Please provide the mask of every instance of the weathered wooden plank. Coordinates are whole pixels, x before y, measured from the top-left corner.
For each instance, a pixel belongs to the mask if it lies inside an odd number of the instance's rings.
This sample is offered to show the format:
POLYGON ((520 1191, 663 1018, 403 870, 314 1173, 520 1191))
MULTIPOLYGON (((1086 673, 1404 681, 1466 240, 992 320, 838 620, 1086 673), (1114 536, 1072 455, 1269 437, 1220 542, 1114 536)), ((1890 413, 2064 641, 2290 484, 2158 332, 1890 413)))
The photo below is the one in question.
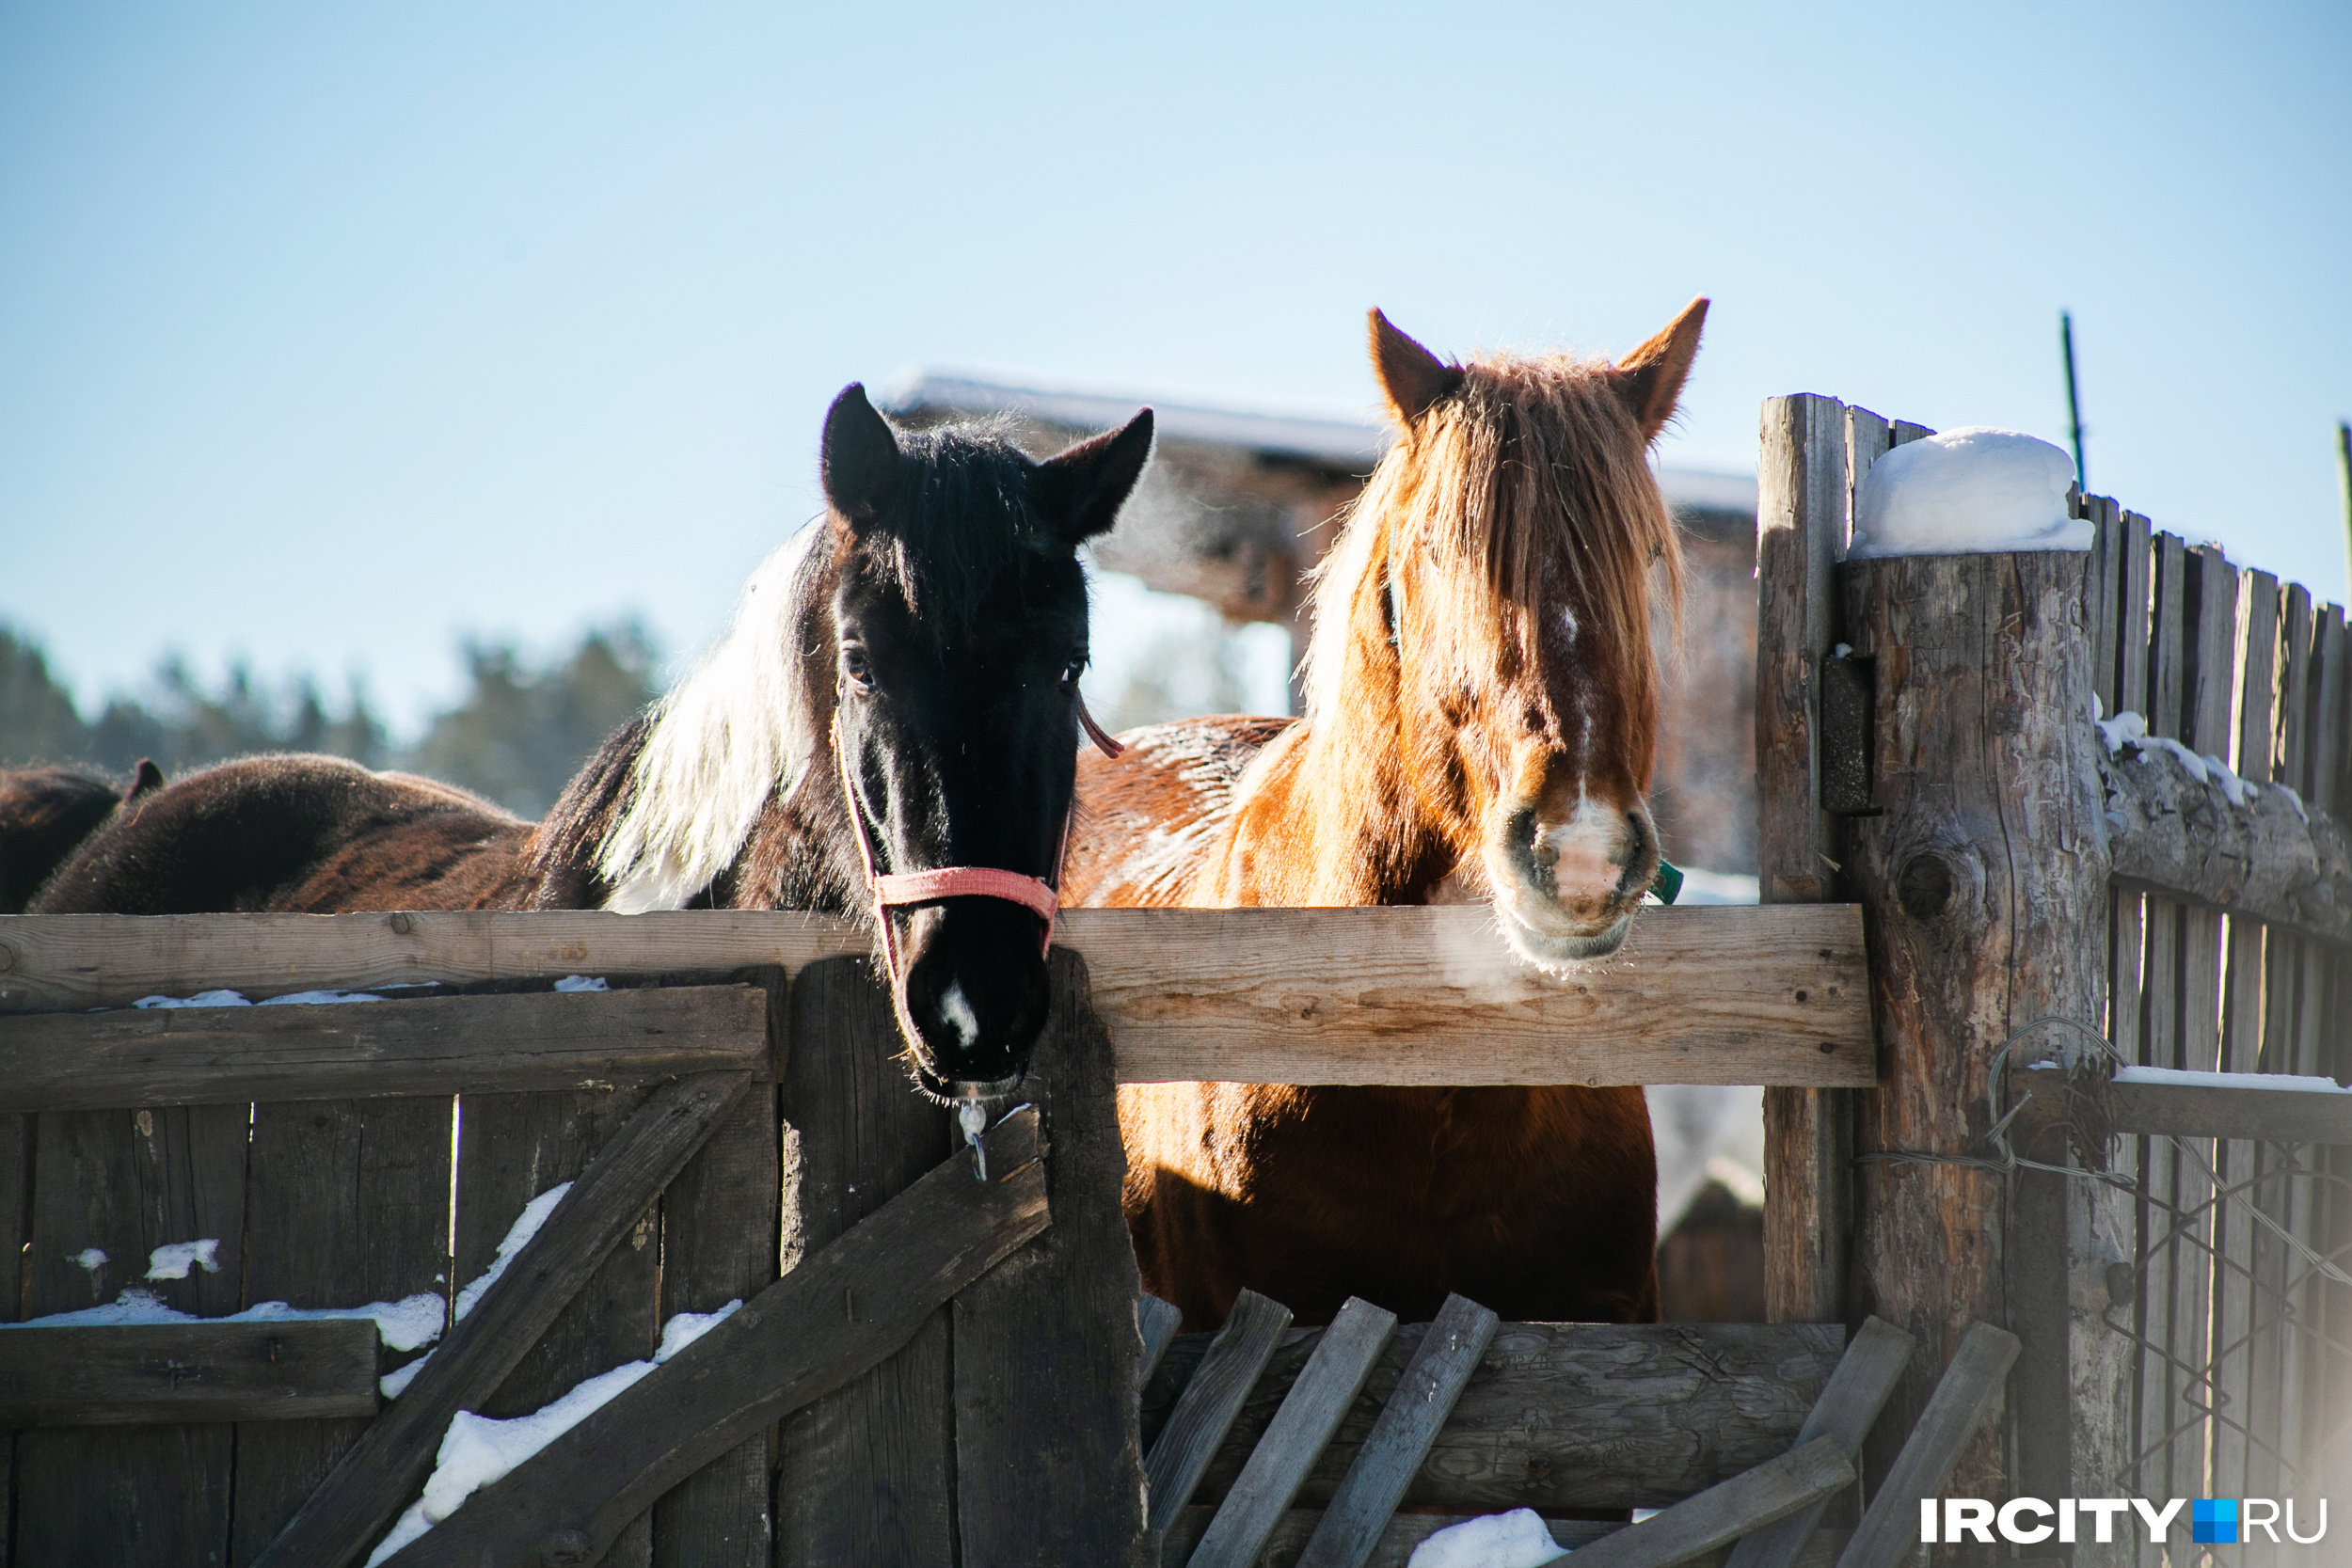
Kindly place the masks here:
POLYGON ((1139 1292, 1136 1307, 1141 1348, 1137 1374, 1138 1390, 1150 1382, 1162 1358, 1175 1339, 1182 1321, 1182 1309, 1148 1292, 1139 1292))
POLYGON ((1824 1436, 1673 1506, 1644 1522, 1578 1549, 1579 1568, 1664 1568, 1729 1544, 1748 1532, 1820 1504, 1856 1480, 1856 1467, 1835 1437, 1824 1436))
MULTIPOLYGON (((1057 941, 1088 960, 1097 1012, 1112 1029, 1122 1082, 1231 1080, 1330 1084, 1676 1083, 1860 1085, 1872 1078, 1859 916, 1839 906, 1645 910, 1618 955, 1555 974, 1528 967, 1507 953, 1484 910, 1454 906, 1338 910, 1072 910, 1057 927, 1057 941)), ((387 941, 380 915, 179 917, 0 916, 0 1009, 119 1006, 170 986, 247 984, 258 995, 303 983, 355 983, 371 977, 360 959, 387 941), (263 983, 251 979, 254 945, 281 937, 288 950, 263 983), (167 940, 151 927, 186 921, 167 940)), ((686 911, 662 915, 417 913, 406 942, 453 923, 435 943, 452 961, 397 970, 405 978, 441 978, 519 966, 502 954, 555 951, 611 958, 613 973, 792 959, 810 942, 808 918, 790 912, 686 911), (724 939, 674 922, 713 922, 724 939)), ((582 1070, 580 1077, 619 1084, 614 1073, 582 1070)))
POLYGON ((1152 1444, 1145 1464, 1148 1528, 1163 1531, 1192 1496, 1291 1322, 1290 1308, 1244 1289, 1152 1444))
POLYGON ((1919 1499, 1943 1495, 1946 1481, 1999 1399, 2004 1380, 2020 1349, 2016 1337, 1984 1323, 1972 1323, 1902 1447, 1839 1561, 1838 1568, 1892 1568, 1910 1560, 1918 1546, 1919 1499))
MULTIPOLYGON (((955 1519, 950 1323, 945 1309, 932 1314, 868 1370, 792 1412, 780 1428, 774 1558, 780 1564, 858 1562, 890 1568, 952 1560, 955 1519)), ((836 1242, 950 1161, 955 1145, 950 1116, 918 1096, 908 1073, 890 1000, 866 959, 838 958, 812 965, 795 977, 790 999, 793 1037, 802 1043, 787 1062, 780 1097, 786 1131, 783 1271, 787 1282, 818 1252, 836 1242)), ((853 1300, 844 1311, 876 1310, 853 1300)))
MULTIPOLYGON (((0 1114, 0 1322, 15 1322, 23 1315, 28 1259, 25 1244, 31 1200, 33 1118, 24 1115, 0 1114)), ((12 1568, 14 1433, 0 1433, 0 1568, 12 1568)))
MULTIPOLYGON (((1413 1549, 1434 1533, 1480 1515, 1404 1513, 1392 1517, 1364 1568, 1407 1568, 1413 1549)), ((1294 1509, 1283 1515, 1252 1568, 1291 1568, 1321 1516, 1321 1510, 1294 1509)), ((1186 1554, 1205 1530, 1214 1511, 1204 1505, 1186 1508, 1165 1538, 1163 1562, 1173 1567, 1186 1562, 1186 1554)), ((1553 1519, 1546 1521, 1554 1540, 1565 1548, 1575 1549, 1629 1528, 1620 1523, 1553 1519)), ((1834 1528, 1816 1531, 1793 1568, 1833 1568, 1851 1532, 1834 1528)), ((1725 1568, 1727 1548, 1687 1559, 1686 1568, 1725 1568)))
MULTIPOLYGON (((2206 1375, 2181 1374, 2171 1413, 2174 1481, 2206 1496, 2211 1432, 2214 1268, 2222 1240, 2212 1172, 2217 1150, 2209 1140, 2192 1140, 2175 1170, 2176 1226, 2186 1227, 2176 1246, 2172 1313, 2180 1335, 2172 1351, 2185 1366, 2206 1375)), ((2237 573, 2216 546, 2201 546, 2186 553, 2187 663, 2184 671, 2182 740, 2197 752, 2227 756, 2233 745, 2233 714, 2236 695, 2237 573)), ((2182 916, 2180 1067, 2196 1071, 2217 1070, 2222 1061, 2221 1010, 2224 950, 2221 916, 2191 907, 2182 916)))
MULTIPOLYGON (((780 1131, 776 1088, 755 1083, 667 1190, 662 1197, 661 1320, 681 1311, 712 1312, 738 1299, 748 1301, 778 1276, 780 1131)), ((653 1508, 653 1553, 656 1568, 769 1568, 772 1544, 769 1444, 764 1433, 738 1445, 663 1497, 653 1508)), ((788 994, 783 971, 774 968, 739 976, 764 984, 770 997, 770 1032, 780 1054, 788 1026, 788 994)))
MULTIPOLYGON (((2102 1093, 2110 1128, 2122 1134, 2265 1140, 2269 1142, 2352 1145, 2352 1093, 2293 1089, 2260 1085, 2116 1082, 2106 1085, 2102 1093)), ((2033 1092, 2034 1114, 2056 1116, 2063 1109, 2058 1086, 2038 1083, 2038 1073, 2022 1080, 2033 1092)), ((2265 1075, 2248 1072, 2249 1080, 2265 1075)))
POLYGON ((624 1526, 686 1476, 787 1413, 860 1376, 903 1344, 957 1292, 1047 1227, 1049 1220, 1041 1118, 1024 1109, 988 1133, 990 1181, 975 1181, 970 1159, 953 1156, 833 1243, 805 1260, 667 1364, 594 1413, 431 1531, 386 1560, 398 1568, 470 1568, 481 1562, 598 1561, 624 1526))
MULTIPOLYGON (((438 1098, 263 1103, 254 1107, 249 1155, 245 1306, 278 1299, 303 1309, 345 1307, 450 1291, 449 1246, 453 1100, 438 1098)), ((263 1552, 369 1424, 359 1418, 246 1424, 238 1430, 230 1568, 243 1568, 263 1552)))
POLYGON ((956 1452, 958 1544, 964 1561, 1013 1565, 1075 1563, 1157 1568, 1156 1551, 1146 1538, 1133 1314, 1141 1285, 1121 1207, 1126 1170, 1119 1126, 1114 1055, 1108 1035, 1091 1008, 1085 963, 1073 953, 1051 955, 1052 1013, 1034 1051, 1021 1094, 1041 1109, 1055 1153, 1046 1169, 1054 1227, 957 1296, 950 1308, 956 1452))
POLYGON ((1759 881, 1765 902, 1819 902, 1829 895, 1818 771, 1820 737, 1819 665, 1831 647, 1836 614, 1829 574, 1843 542, 1851 481, 1845 450, 1845 409, 1836 399, 1802 394, 1765 400, 1761 417, 1757 521, 1758 611, 1756 738, 1757 763, 1759 881))
POLYGON ((702 1071, 758 1070, 766 1067, 765 999, 754 987, 700 987, 596 993, 545 992, 326 1006, 155 1009, 0 1018, 0 1092, 13 1107, 34 1110, 496 1092, 645 1084, 702 1071))
MULTIPOLYGON (((500 1243, 529 1203, 561 1182, 576 1180, 642 1106, 650 1091, 634 1088, 464 1096, 460 1104, 453 1278, 463 1283, 480 1277, 492 1266, 500 1243)), ((610 1248, 497 1386, 467 1408, 501 1420, 540 1409, 588 1377, 650 1355, 659 1343, 660 1217, 658 1196, 648 1194, 618 1245, 610 1248)), ((611 1568, 649 1568, 652 1521, 643 1517, 628 1524, 606 1559, 611 1568)))
POLYGON ((1246 1568, 1255 1562, 1312 1467, 1361 1391, 1376 1361, 1396 1332, 1395 1315, 1352 1296, 1319 1338, 1316 1346, 1191 1556, 1185 1560, 1189 1568, 1246 1568))
MULTIPOLYGON (((1799 1432, 1794 1449, 1823 1437, 1834 1437, 1850 1459, 1856 1456, 1907 1367, 1915 1343, 1914 1337, 1873 1316, 1863 1323, 1799 1432)), ((1743 1535, 1731 1553, 1727 1568, 1795 1568, 1830 1501, 1826 1498, 1743 1535)))
POLYGON ((25 1329, 0 1335, 0 1427, 167 1424, 219 1421, 255 1421, 373 1415, 377 1407, 377 1331, 370 1320, 271 1323, 197 1323, 25 1329))
MULTIPOLYGON (((1814 904, 1836 895, 1833 822, 1821 812, 1821 671, 1837 635, 1839 610, 1831 574, 1850 537, 1853 496, 1868 467, 1890 445, 1886 422, 1871 412, 1811 395, 1766 401, 1762 417, 1758 524, 1756 736, 1760 898, 1767 905, 1814 904)), ((1851 1099, 1792 1085, 1768 1088, 1765 1097, 1767 1186, 1765 1255, 1767 1314, 1777 1321, 1817 1321, 1842 1317, 1851 1205, 1851 1099)))
POLYGON ((1497 1314, 1457 1294, 1450 1294, 1431 1324, 1299 1557, 1299 1568, 1359 1568, 1374 1548, 1500 1325, 1497 1314))
MULTIPOLYGON (((2215 1491, 2244 1496, 2248 1464, 2247 1423, 2253 1418, 2254 1217, 2240 1204, 2226 1204, 2217 1212, 2212 1339, 2213 1395, 2226 1418, 2215 1423, 2209 1483, 2215 1491)), ((2251 569, 2237 573, 2237 694, 2233 743, 2227 754, 2239 776, 2259 785, 2271 783, 2275 771, 2282 606, 2275 576, 2251 569)), ((2220 1050, 2222 1069, 2253 1073, 2260 1069, 2268 933, 2262 923, 2235 913, 2226 920, 2220 1050)), ((2229 1140, 2216 1146, 2217 1167, 2226 1186, 2243 1187, 2246 1203, 2259 1202, 2257 1145, 2250 1140, 2229 1140)))
POLYGON ((666 911, 622 917, 597 911, 516 913, 464 911, 326 915, 0 916, 0 1008, 14 1010, 124 1006, 150 993, 188 994, 187 986, 236 989, 253 999, 333 986, 361 989, 406 984, 500 981, 566 975, 731 969, 749 963, 778 963, 793 971, 824 958, 870 952, 871 935, 852 925, 797 912, 715 911, 666 911))
MULTIPOLYGON (((134 1286, 200 1316, 235 1310, 245 1222, 244 1178, 246 1113, 239 1106, 46 1113, 38 1118, 27 1295, 28 1317, 95 1306, 134 1286), (184 1280, 148 1280, 151 1254, 159 1245, 216 1239, 219 1274, 194 1268, 184 1280)), ((23 1564, 91 1561, 158 1568, 221 1559, 229 1542, 233 1428, 222 1422, 169 1426, 31 1430, 18 1433, 15 1448, 15 1560, 23 1564)))
MULTIPOLYGON (((1408 1507, 1485 1513, 1524 1506, 1543 1513, 1665 1506, 1788 1450, 1838 1360, 1846 1336, 1839 1324, 1505 1324, 1502 1325, 1406 1497, 1408 1507)), ((1194 1496, 1197 1502, 1221 1501, 1324 1330, 1292 1329, 1268 1364, 1194 1496)), ((1402 1325, 1299 1495, 1303 1506, 1327 1503, 1428 1330, 1424 1323, 1402 1325)), ((1154 1432, 1200 1358, 1208 1335, 1181 1336, 1145 1393, 1145 1431, 1154 1432)))
POLYGON ((392 1407, 372 1423, 257 1562, 287 1568, 341 1568, 364 1555, 427 1476, 451 1416, 489 1397, 709 1134, 721 1115, 743 1093, 748 1073, 703 1075, 660 1088, 578 1180, 532 1241, 482 1296, 470 1316, 453 1324, 434 1355, 392 1407))
MULTIPOLYGON (((2183 732, 2182 694, 2187 628, 2186 558, 2183 540, 2168 532, 2151 534, 2151 612, 2146 679, 2147 721, 2151 734, 2179 737, 2183 732)), ((2137 1152, 2143 1176, 2141 1196, 2136 1200, 2136 1256, 2142 1263, 2135 1311, 2138 1334, 2149 1345, 2170 1348, 2174 1271, 2179 1260, 2169 1242, 2177 1151, 2167 1139, 2143 1140, 2137 1152)), ((2171 1069, 2180 1065, 2184 909, 2174 900, 2151 896, 2146 902, 2147 941, 2138 1064, 2171 1069)), ((2135 1407, 2135 1487, 2144 1495, 2172 1495, 2169 1439, 2178 1370, 2169 1354, 2142 1352, 2135 1407)))

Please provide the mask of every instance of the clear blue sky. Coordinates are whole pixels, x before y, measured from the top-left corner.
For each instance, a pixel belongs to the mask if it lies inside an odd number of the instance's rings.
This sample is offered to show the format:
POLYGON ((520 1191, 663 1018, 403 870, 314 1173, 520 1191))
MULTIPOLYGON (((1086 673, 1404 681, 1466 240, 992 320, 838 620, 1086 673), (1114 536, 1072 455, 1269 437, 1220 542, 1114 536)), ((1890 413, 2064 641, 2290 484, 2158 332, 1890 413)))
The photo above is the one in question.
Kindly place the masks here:
POLYGON ((1824 391, 1932 425, 2003 424, 2064 439, 2057 311, 2076 312, 2094 488, 2337 597, 2345 584, 2331 433, 2352 400, 2352 15, 2343 4, 2174 7, 1236 6, 1030 8, 1018 20, 879 6, 103 5, 34 0, 0 8, 0 616, 37 635, 86 697, 138 682, 167 647, 210 672, 242 653, 266 672, 360 670, 403 721, 456 688, 455 637, 503 634, 552 648, 586 621, 634 610, 680 652, 710 636, 754 561, 814 511, 817 421, 838 387, 927 361, 1199 394, 1367 407, 1360 312, 1375 302, 1435 347, 1629 347, 1701 292, 1717 305, 1670 460, 1751 467, 1759 398, 1824 391))

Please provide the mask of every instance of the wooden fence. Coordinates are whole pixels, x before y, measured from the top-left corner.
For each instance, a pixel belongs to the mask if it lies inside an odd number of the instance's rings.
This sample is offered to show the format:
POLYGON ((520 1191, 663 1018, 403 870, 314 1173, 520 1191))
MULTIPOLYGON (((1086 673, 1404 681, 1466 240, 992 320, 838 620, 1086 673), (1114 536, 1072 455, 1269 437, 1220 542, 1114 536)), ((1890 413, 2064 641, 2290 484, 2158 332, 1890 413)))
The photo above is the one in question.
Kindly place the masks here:
MULTIPOLYGON (((22 1262, 0 1313, 12 1321, 114 1302, 127 1287, 204 1319, 279 1300, 308 1309, 450 1296, 485 1272, 515 1215, 559 1181, 576 1181, 537 1239, 389 1402, 373 1329, 345 1322, 177 1324, 0 1334, 6 1562, 357 1563, 415 1492, 455 1410, 513 1417, 653 1350, 670 1316, 751 1303, 686 1354, 711 1363, 651 1377, 390 1560, 708 1564, 1156 1561, 1161 1539, 1141 1519, 1143 1436, 1158 1407, 1138 1400, 1135 1269, 1120 1216, 1114 1082, 1216 1074, 1322 1082, 1867 1083, 1872 1060, 1859 925, 1851 909, 1656 911, 1619 958, 1566 988, 1533 978, 1497 951, 1477 910, 1074 912, 1061 926, 1054 1018, 1027 1084, 1051 1160, 999 1150, 1037 1198, 979 1199, 946 1117, 908 1091, 892 1017, 854 932, 792 914, 20 917, 0 920, 0 1236, 22 1262), (255 999, 326 987, 374 987, 389 999, 360 1005, 131 1010, 140 998, 231 987, 255 999), (155 1248, 205 1238, 218 1245, 183 1279, 146 1279, 155 1248), (921 1199, 928 1228, 877 1249, 870 1239, 921 1199), (977 1225, 925 1275, 905 1255, 977 1225), (606 979, 608 992, 549 990, 566 974, 606 979)), ((1406 1501, 1468 1513, 1512 1497, 1551 1511, 1691 1498, 1792 1446, 1843 1335, 1808 1326, 1627 1331, 1505 1325, 1406 1501), (1585 1402, 1599 1390, 1626 1412, 1617 1459, 1598 1472, 1585 1402)), ((1167 1533, 1180 1555, 1231 1483, 1225 1448, 1255 1434, 1239 1406, 1167 1533)), ((1344 1467, 1397 1373, 1375 1372, 1322 1464, 1344 1467)), ((1309 1476, 1283 1529, 1310 1528, 1331 1486, 1309 1476)), ((1443 1515, 1419 1514, 1373 1544, 1388 1561, 1443 1515)), ((1180 1347, 1161 1371, 1162 1401, 1198 1354, 1180 1347)))
MULTIPOLYGON (((1768 1254, 1772 1316, 1808 1322, 1881 1314, 1920 1335, 1919 1365, 1895 1408, 1915 1407, 1968 1315, 2006 1323, 2025 1340, 2002 1414, 1952 1482, 1957 1495, 2300 1497, 2304 1513, 2345 1478, 2352 1388, 2352 1281, 2344 1274, 2352 1096, 2108 1081, 2118 1065, 2249 1074, 2348 1074, 2344 951, 2352 903, 2338 810, 2352 789, 2352 697, 2343 611, 2093 496, 2077 506, 2097 527, 2093 551, 1842 562, 1856 491, 1880 455, 1930 431, 1809 395, 1766 404, 1762 474, 1758 736, 1764 898, 1780 904, 1855 897, 1866 911, 1883 1079, 1876 1090, 1768 1089, 1768 1254), (2155 742, 2134 744, 2130 721, 2094 730, 2097 715, 2138 714, 2155 742), (2000 1109, 2030 1097, 2029 1112, 1994 1136, 2000 1109)), ((2158 1561, 2153 1546, 2073 1544, 2074 1562, 2158 1561)), ((2296 1560, 2259 1537, 2228 1561, 2296 1560)), ((2173 1565, 2207 1557, 2173 1530, 2173 1565)), ((1990 1555, 1942 1546, 1953 1562, 1990 1555)))

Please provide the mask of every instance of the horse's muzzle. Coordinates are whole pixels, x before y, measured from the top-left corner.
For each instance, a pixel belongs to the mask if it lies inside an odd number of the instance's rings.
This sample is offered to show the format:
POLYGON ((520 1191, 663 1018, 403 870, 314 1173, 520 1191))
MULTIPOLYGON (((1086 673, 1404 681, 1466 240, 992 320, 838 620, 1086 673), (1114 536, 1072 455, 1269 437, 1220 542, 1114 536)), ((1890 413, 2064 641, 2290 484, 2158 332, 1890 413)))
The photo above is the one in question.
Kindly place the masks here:
POLYGON ((1040 948, 1041 921, 1030 910, 990 897, 952 897, 903 911, 907 936, 897 947, 903 970, 891 977, 900 1024, 922 1089, 945 1101, 1001 1098, 1018 1089, 1051 1006, 1047 965, 1040 948))

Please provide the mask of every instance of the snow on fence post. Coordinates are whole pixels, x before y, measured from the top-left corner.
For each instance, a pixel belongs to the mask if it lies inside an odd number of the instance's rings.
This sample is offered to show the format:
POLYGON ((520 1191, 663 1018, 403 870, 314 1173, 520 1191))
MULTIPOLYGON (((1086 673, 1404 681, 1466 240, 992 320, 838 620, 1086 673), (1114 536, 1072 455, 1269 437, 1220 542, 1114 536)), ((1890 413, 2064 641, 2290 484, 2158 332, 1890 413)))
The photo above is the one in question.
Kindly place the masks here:
MULTIPOLYGON (((1864 905, 1881 1065, 1879 1088, 1862 1093, 1852 1262, 1861 1305, 1916 1336, 1919 1350, 1866 1458, 1870 1476, 1882 1479, 1971 1320, 2010 1324, 2044 1339, 2041 1362, 2067 1365, 2063 1219, 2021 1233, 2010 1183, 1990 1169, 1908 1157, 1988 1157, 1987 1078, 1995 1055, 2017 1029, 2053 1016, 2098 1030, 2104 1022, 2107 851, 2090 714, 2094 641, 2086 609, 2090 557, 2076 549, 1898 557, 1851 561, 1841 569, 1845 636, 1873 686, 1868 732, 1870 814, 1847 820, 1842 875, 1864 905)), ((2063 1476, 2012 1477, 2008 1463, 2021 1402, 2066 1400, 2069 1377, 2030 1382, 2020 1370, 2005 1419, 1972 1440, 1947 1489, 1958 1496, 2063 1495, 2063 1476)), ((2012 1063, 2058 1053, 2064 1031, 2041 1030, 2017 1041, 2012 1063)))

